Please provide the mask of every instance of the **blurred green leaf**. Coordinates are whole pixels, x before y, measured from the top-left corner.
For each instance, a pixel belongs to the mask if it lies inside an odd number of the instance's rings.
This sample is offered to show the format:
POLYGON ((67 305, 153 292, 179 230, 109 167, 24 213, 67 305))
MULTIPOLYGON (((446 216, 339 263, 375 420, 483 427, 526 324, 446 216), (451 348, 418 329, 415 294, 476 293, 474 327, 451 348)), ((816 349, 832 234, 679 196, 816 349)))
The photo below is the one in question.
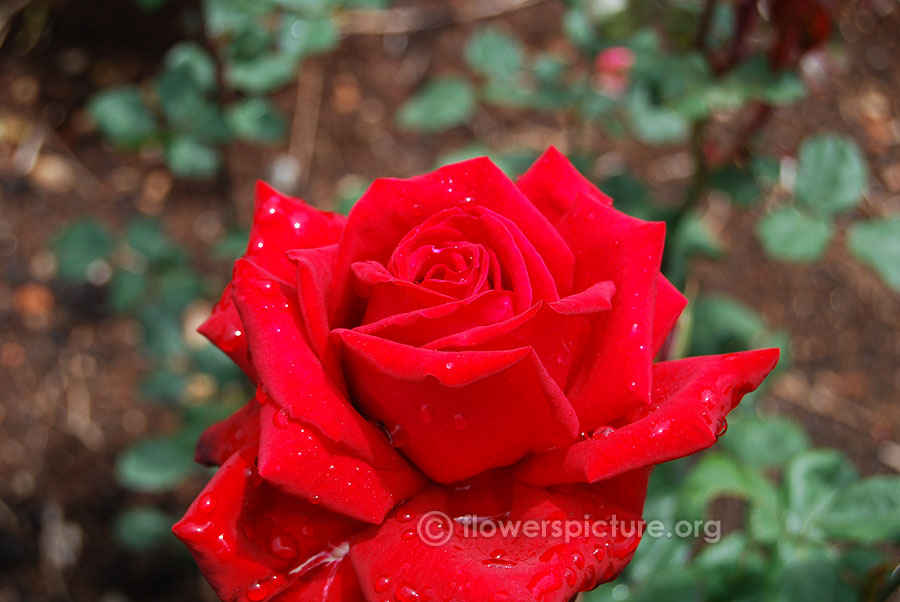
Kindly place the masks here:
POLYGON ((795 194, 800 203, 824 215, 832 215, 851 209, 857 205, 868 185, 868 168, 862 153, 853 139, 847 136, 833 133, 812 135, 805 139, 800 146, 795 194))
POLYGON ((100 223, 92 219, 86 218, 69 224, 58 236, 53 242, 51 246, 57 258, 59 274, 64 278, 75 280, 84 280, 89 266, 95 261, 109 256, 113 246, 112 237, 108 229, 100 223))
POLYGON ((847 242, 850 252, 859 260, 873 268, 885 282, 895 290, 900 291, 900 217, 892 217, 868 222, 864 221, 857 221, 849 227, 847 242))
POLYGON ((809 441, 804 431, 794 422, 786 418, 772 417, 761 419, 754 416, 738 415, 733 414, 729 418, 730 425, 727 435, 721 439, 721 445, 747 466, 756 467, 781 467, 793 457, 809 448, 809 441))
POLYGON ((216 259, 221 260, 233 261, 242 255, 246 250, 249 238, 249 230, 244 228, 234 230, 230 230, 220 242, 216 244, 213 250, 213 255, 216 259))
POLYGON ((132 311, 144 301, 147 288, 147 283, 145 275, 135 273, 129 270, 119 268, 115 271, 109 286, 108 299, 111 310, 116 313, 124 313, 132 311))
POLYGON ((114 528, 117 541, 125 548, 131 551, 144 553, 164 545, 171 544, 175 542, 171 529, 176 519, 154 507, 146 506, 138 506, 126 510, 116 517, 114 528))
POLYGON ((193 42, 182 42, 172 47, 166 55, 164 63, 165 69, 176 71, 183 69, 187 71, 197 88, 205 92, 214 90, 217 84, 216 67, 214 59, 206 49, 193 42))
POLYGON ((779 260, 803 263, 815 261, 823 255, 833 234, 833 226, 830 218, 826 216, 808 215, 798 212, 791 207, 781 207, 766 215, 757 224, 756 233, 767 254, 779 260))
POLYGON ((896 540, 900 534, 900 476, 873 476, 859 482, 853 483, 837 493, 818 519, 818 524, 832 537, 866 543, 896 540))
POLYGON ((191 67, 185 63, 174 67, 165 69, 156 81, 156 88, 162 110, 168 124, 181 135, 188 135, 205 142, 218 142, 226 140, 229 136, 229 130, 219 107, 208 98, 206 91, 201 88, 195 78, 191 67))
POLYGON ((181 267, 167 270, 161 274, 158 280, 159 284, 159 296, 156 303, 161 309, 174 315, 179 315, 190 302, 199 297, 202 291, 202 283, 197 273, 189 267, 181 267))
POLYGON ((157 132, 157 122, 144 103, 140 91, 135 86, 121 86, 108 89, 95 95, 88 104, 88 109, 102 134, 117 144, 124 146, 136 146, 153 137, 157 132))
POLYGON ((800 454, 789 463, 785 470, 784 481, 788 505, 788 512, 785 517, 786 524, 791 532, 806 537, 818 536, 815 529, 822 513, 833 501, 840 490, 848 486, 857 479, 857 473, 843 454, 835 450, 812 450, 800 454))
POLYGON ((252 98, 241 101, 230 106, 226 112, 226 120, 237 137, 250 142, 276 142, 282 140, 286 134, 287 126, 286 120, 280 111, 263 98, 252 98))
POLYGON ((475 93, 469 81, 460 77, 446 76, 430 81, 410 99, 399 108, 396 118, 399 126, 404 129, 425 132, 436 132, 461 124, 471 117, 476 107, 475 93))
POLYGON ((252 94, 265 94, 283 86, 294 79, 298 66, 298 59, 285 53, 269 53, 250 59, 233 61, 226 65, 226 79, 233 88, 252 94))
POLYGON ((464 56, 467 63, 474 72, 499 81, 508 82, 521 71, 524 61, 524 51, 520 42, 515 36, 497 28, 488 26, 477 30, 469 39, 464 50, 464 56))
POLYGON ((335 22, 331 18, 301 19, 287 16, 281 21, 280 47, 285 54, 296 59, 315 54, 326 52, 335 48, 339 40, 339 31, 335 22))
POLYGON ((219 151, 213 147, 186 136, 179 135, 170 140, 166 148, 166 162, 174 175, 188 179, 207 179, 213 177, 221 167, 222 159, 219 151))
POLYGON ((700 297, 693 303, 694 309, 693 333, 689 355, 707 355, 740 351, 752 348, 763 347, 772 339, 772 333, 768 330, 764 321, 755 311, 734 299, 723 295, 705 295, 700 297))
POLYGON ((662 106, 656 105, 651 101, 649 92, 644 87, 635 87, 627 97, 626 102, 630 126, 639 140, 652 145, 661 145, 683 141, 687 137, 689 129, 689 122, 675 111, 662 106))
POLYGON ((844 602, 845 599, 839 596, 839 574, 832 555, 825 547, 790 541, 781 541, 778 546, 779 559, 774 566, 775 570, 767 601, 776 602, 844 602))
POLYGON ((131 247, 142 254, 150 263, 157 263, 165 261, 173 256, 176 252, 175 246, 164 230, 163 225, 158 219, 143 217, 132 220, 127 226, 125 236, 126 240, 131 247))
POLYGON ((729 165, 714 172, 711 177, 711 184, 712 188, 722 191, 736 203, 744 207, 749 207, 758 201, 761 197, 760 190, 753 173, 747 169, 742 169, 734 165, 729 165))
POLYGON ((117 459, 116 468, 116 478, 122 486, 139 492, 154 493, 171 489, 187 476, 194 468, 192 446, 177 438, 154 438, 141 441, 121 454, 117 459))
POLYGON ((181 400, 187 380, 184 374, 163 368, 156 368, 139 384, 139 391, 142 399, 166 404, 175 405, 181 400))

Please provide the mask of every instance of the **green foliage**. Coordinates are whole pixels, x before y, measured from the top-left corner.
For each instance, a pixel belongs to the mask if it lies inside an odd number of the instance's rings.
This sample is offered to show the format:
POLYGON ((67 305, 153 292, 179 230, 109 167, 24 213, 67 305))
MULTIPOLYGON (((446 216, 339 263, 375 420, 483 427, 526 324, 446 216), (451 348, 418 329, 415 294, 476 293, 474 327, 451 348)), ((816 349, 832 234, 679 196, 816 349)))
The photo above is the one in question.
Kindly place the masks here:
POLYGON ((477 31, 467 42, 464 52, 464 56, 467 63, 474 72, 493 80, 501 82, 508 82, 518 74, 524 65, 524 51, 518 39, 513 35, 492 27, 486 27, 477 31))
POLYGON ((801 145, 799 153, 799 162, 795 192, 798 202, 811 210, 823 215, 832 215, 851 209, 857 205, 868 185, 868 170, 863 155, 852 138, 831 133, 810 136, 801 145))
POLYGON ((859 260, 873 268, 890 287, 900 292, 900 217, 894 217, 866 222, 857 222, 850 227, 848 233, 848 247, 851 253, 859 260))
POLYGON ((119 483, 125 487, 139 492, 154 493, 171 489, 197 468, 193 461, 193 441, 182 438, 167 438, 145 439, 119 456, 116 463, 116 476, 119 483))
POLYGON ((765 250, 770 256, 785 261, 810 262, 821 259, 833 234, 832 222, 826 217, 800 213, 789 207, 782 207, 765 216, 757 223, 757 234, 765 250))
POLYGON ((237 137, 249 142, 266 143, 277 142, 284 138, 287 127, 286 121, 279 111, 266 100, 261 98, 252 98, 237 103, 228 108, 226 115, 227 122, 237 137))
POLYGON ((107 228, 95 220, 89 219, 84 219, 69 224, 55 239, 51 246, 57 258, 59 272, 62 277, 72 280, 83 280, 87 278, 88 269, 95 261, 106 259, 111 252, 113 247, 112 236, 107 228))
POLYGON ((471 84, 464 78, 453 76, 445 76, 431 81, 414 96, 401 106, 397 114, 397 124, 404 129, 432 133, 456 126, 470 118, 475 109, 475 95, 471 84))
POLYGON ((144 553, 175 542, 170 529, 176 518, 151 506, 137 506, 128 509, 117 517, 114 524, 114 530, 117 541, 126 549, 138 553, 144 553))
POLYGON ((124 146, 136 146, 153 137, 157 131, 157 123, 153 116, 146 107, 139 89, 132 86, 123 86, 115 88, 111 88, 94 96, 89 104, 88 109, 102 134, 115 143, 124 146))

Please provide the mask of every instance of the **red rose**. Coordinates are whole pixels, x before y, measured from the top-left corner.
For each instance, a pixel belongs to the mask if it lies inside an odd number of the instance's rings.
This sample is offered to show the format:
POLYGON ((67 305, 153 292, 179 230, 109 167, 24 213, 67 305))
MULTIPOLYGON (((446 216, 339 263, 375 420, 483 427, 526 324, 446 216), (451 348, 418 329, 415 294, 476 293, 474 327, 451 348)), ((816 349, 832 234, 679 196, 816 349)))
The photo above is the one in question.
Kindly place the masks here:
POLYGON ((201 331, 240 365, 258 385, 257 395, 240 412, 205 432, 198 446, 198 461, 223 465, 174 530, 189 547, 222 601, 338 601, 562 601, 614 578, 628 562, 640 538, 637 531, 562 533, 552 526, 563 522, 638 524, 651 467, 712 445, 728 412, 774 368, 777 349, 655 363, 653 359, 687 300, 659 273, 665 227, 624 215, 552 148, 515 184, 486 159, 475 159, 407 180, 376 180, 347 218, 319 211, 260 184, 248 251, 236 264, 232 282, 201 331), (544 529, 514 532, 498 528, 531 523, 544 529))

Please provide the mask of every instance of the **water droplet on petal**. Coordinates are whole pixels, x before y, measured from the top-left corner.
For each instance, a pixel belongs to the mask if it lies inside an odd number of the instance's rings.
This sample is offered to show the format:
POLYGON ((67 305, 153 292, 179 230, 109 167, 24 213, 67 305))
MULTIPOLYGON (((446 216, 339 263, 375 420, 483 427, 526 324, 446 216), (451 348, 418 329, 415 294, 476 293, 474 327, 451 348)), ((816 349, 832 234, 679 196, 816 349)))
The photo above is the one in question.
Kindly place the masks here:
POLYGON ((268 587, 263 582, 256 582, 248 587, 246 591, 246 598, 252 602, 260 602, 268 596, 268 587))
POLYGON ((284 560, 291 560, 297 557, 298 553, 298 545, 296 540, 290 534, 280 534, 271 538, 269 542, 269 550, 271 554, 277 558, 284 560))
POLYGON ((546 594, 560 589, 562 585, 560 578, 551 570, 546 570, 535 574, 528 583, 527 588, 535 598, 540 599, 546 594))
POLYGON ((431 408, 429 404, 422 404, 420 408, 419 415, 421 421, 426 424, 430 423, 432 419, 432 413, 431 408))
POLYGON ((700 397, 701 401, 708 406, 712 405, 715 398, 715 393, 711 390, 708 389, 701 392, 700 397))
POLYGON ((211 494, 206 494, 198 501, 198 509, 201 513, 206 515, 211 514, 214 510, 216 505, 216 501, 215 497, 211 494))
POLYGON ((416 531, 409 529, 411 530, 404 531, 401 535, 401 540, 406 541, 408 541, 416 537, 416 531))
POLYGON ((454 367, 454 363, 452 362, 447 362, 445 366, 448 371, 453 369, 454 367))
POLYGON ((376 580, 374 585, 374 589, 376 593, 382 593, 386 591, 390 585, 390 581, 391 581, 389 576, 382 576, 376 580))
POLYGON ((636 392, 638 387, 636 381, 630 381, 627 385, 626 387, 629 392, 636 392))
POLYGON ((421 598, 418 592, 409 585, 402 585, 395 593, 396 602, 418 602, 421 598))
POLYGON ((273 423, 276 428, 283 430, 288 428, 289 424, 288 417, 286 412, 283 407, 273 414, 273 423))
POLYGON ((453 425, 454 429, 459 430, 465 430, 468 426, 468 422, 466 418, 460 414, 455 414, 453 418, 453 425))
POLYGON ((728 428, 727 419, 723 418, 717 423, 717 430, 716 437, 722 437, 726 433, 728 428))
POLYGON ((608 426, 602 426, 592 431, 590 438, 593 439, 606 437, 615 432, 615 428, 608 426))

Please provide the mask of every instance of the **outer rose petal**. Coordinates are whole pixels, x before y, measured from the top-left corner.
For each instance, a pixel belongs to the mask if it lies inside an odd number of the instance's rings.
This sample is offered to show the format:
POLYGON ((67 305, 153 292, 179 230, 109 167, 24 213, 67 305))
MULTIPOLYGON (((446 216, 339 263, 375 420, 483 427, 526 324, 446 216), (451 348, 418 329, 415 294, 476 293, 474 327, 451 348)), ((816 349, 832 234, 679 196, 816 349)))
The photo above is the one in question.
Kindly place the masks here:
POLYGON ((654 356, 658 354, 663 346, 668 336, 688 302, 687 298, 661 273, 658 278, 656 301, 654 310, 652 347, 654 356))
MULTIPOLYGON (((256 358, 261 384, 277 406, 284 409, 287 415, 308 427, 314 428, 326 438, 339 443, 344 455, 351 456, 380 469, 396 472, 398 477, 389 481, 397 488, 390 492, 399 500, 416 492, 423 484, 422 477, 394 450, 387 445, 382 434, 358 413, 331 379, 305 339, 301 313, 297 306, 295 290, 274 280, 247 260, 239 260, 235 266, 234 298, 246 327, 252 355, 256 358)), ((268 461, 270 448, 264 440, 261 453, 267 459, 265 472, 280 486, 289 487, 289 480, 299 478, 287 465, 283 472, 268 461)))
POLYGON ((518 187, 553 224, 557 224, 579 196, 585 196, 601 204, 612 206, 613 200, 598 189, 573 166, 570 161, 555 148, 551 146, 516 182, 518 187))
POLYGON ((198 441, 195 454, 195 461, 208 466, 218 466, 223 464, 231 455, 248 446, 254 446, 258 443, 260 430, 259 422, 260 417, 258 397, 255 397, 231 416, 214 424, 205 430, 198 441))
POLYGON ((779 349, 764 349, 720 356, 702 356, 654 364, 654 408, 630 424, 597 434, 566 449, 554 450, 530 457, 519 466, 517 476, 526 482, 542 486, 571 482, 594 482, 685 456, 709 447, 715 442, 728 414, 739 402, 744 395, 754 390, 774 367, 779 357, 779 349))
POLYGON ((378 467, 360 459, 354 451, 322 435, 314 425, 291 419, 286 411, 272 403, 266 403, 261 409, 261 426, 258 464, 260 475, 283 491, 309 501, 313 501, 330 510, 369 523, 379 523, 395 505, 422 487, 420 479, 405 466, 378 467))
POLYGON ((343 342, 344 362, 357 401, 371 419, 382 421, 388 430, 395 433, 395 442, 419 469, 438 482, 451 482, 464 479, 490 468, 512 464, 530 452, 567 444, 574 440, 579 425, 570 404, 529 347, 503 351, 467 352, 442 352, 411 347, 342 328, 336 332, 343 342))
POLYGON ((363 538, 351 549, 351 557, 367 600, 454 600, 460 602, 566 602, 578 593, 615 578, 630 559, 639 541, 640 518, 610 506, 588 486, 576 486, 556 491, 532 488, 501 479, 480 485, 482 490, 458 492, 449 487, 431 487, 403 506, 373 534, 363 538), (466 531, 466 522, 445 519, 471 514, 486 515, 468 509, 463 497, 504 497, 510 498, 507 512, 496 517, 495 530, 466 531), (596 536, 566 538, 566 520, 612 523, 612 516, 623 523, 614 537, 611 527, 598 526, 596 536), (431 545, 425 542, 440 543, 442 537, 450 539, 443 545, 431 545), (554 533, 554 524, 559 525, 559 532, 554 533))
MULTIPOLYGON (((288 250, 318 247, 334 243, 340 238, 346 220, 342 215, 318 210, 307 205, 304 201, 282 195, 260 180, 256 186, 255 207, 249 242, 244 257, 252 258, 256 264, 281 279, 290 282, 294 281, 294 267, 285 255, 288 250)), ((247 354, 247 345, 241 321, 231 298, 231 285, 229 284, 207 320, 198 328, 200 332, 230 357, 255 383, 257 376, 247 354)))
MULTIPOLYGON (((215 475, 181 520, 173 528, 174 534, 187 545, 207 579, 223 602, 260 602, 276 598, 288 600, 293 589, 311 594, 303 600, 322 598, 325 590, 334 588, 336 579, 340 576, 339 590, 353 591, 352 574, 335 569, 345 562, 351 539, 363 528, 362 524, 283 494, 263 481, 253 468, 255 449, 248 447, 232 456, 215 475)), ((345 600, 359 600, 348 596, 345 600)))
POLYGON ((359 295, 367 300, 365 313, 360 323, 364 325, 384 319, 394 315, 406 313, 455 301, 454 298, 426 288, 416 283, 398 279, 391 275, 383 265, 373 261, 353 263, 352 268, 355 279, 354 287, 359 295))
POLYGON ((341 240, 335 269, 337 306, 331 323, 337 326, 348 326, 361 317, 362 307, 353 297, 351 265, 358 262, 371 260, 386 264, 398 243, 410 230, 435 213, 454 206, 483 206, 511 220, 533 245, 553 276, 560 294, 568 294, 571 287, 572 253, 550 223, 498 168, 488 158, 479 158, 448 166, 431 173, 406 180, 394 179, 377 179, 354 207, 350 214, 345 236, 341 240))
POLYGON ((610 422, 636 407, 646 406, 649 402, 652 356, 652 319, 657 282, 665 235, 665 224, 634 219, 583 195, 576 199, 573 205, 560 222, 559 229, 576 254, 575 288, 581 290, 597 282, 610 280, 617 286, 611 310, 598 317, 582 363, 566 392, 577 412, 583 429, 588 431, 610 422))

